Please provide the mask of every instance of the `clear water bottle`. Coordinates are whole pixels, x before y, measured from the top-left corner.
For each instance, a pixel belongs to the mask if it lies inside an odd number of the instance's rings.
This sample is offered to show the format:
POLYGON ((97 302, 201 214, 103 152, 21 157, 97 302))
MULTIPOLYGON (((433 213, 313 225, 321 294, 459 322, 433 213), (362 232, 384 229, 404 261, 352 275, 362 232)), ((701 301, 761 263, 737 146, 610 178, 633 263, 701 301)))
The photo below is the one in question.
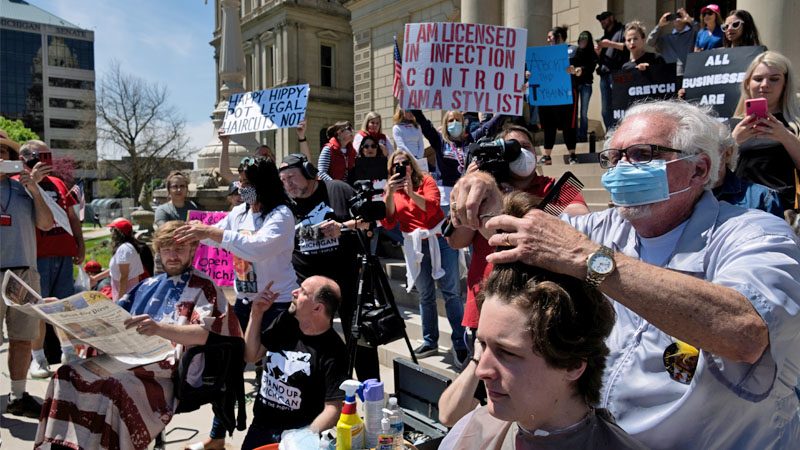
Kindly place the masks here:
POLYGON ((388 403, 390 428, 395 437, 394 440, 395 449, 400 450, 405 450, 404 439, 404 417, 402 409, 398 406, 398 401, 396 397, 390 397, 388 403))

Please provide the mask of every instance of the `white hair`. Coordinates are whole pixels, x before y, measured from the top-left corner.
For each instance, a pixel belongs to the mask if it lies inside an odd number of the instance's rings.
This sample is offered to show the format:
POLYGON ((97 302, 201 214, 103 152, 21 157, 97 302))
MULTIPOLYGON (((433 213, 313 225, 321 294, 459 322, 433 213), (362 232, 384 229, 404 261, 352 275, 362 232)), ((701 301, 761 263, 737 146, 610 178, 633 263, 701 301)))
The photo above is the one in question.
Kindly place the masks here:
POLYGON ((721 161, 721 164, 726 164, 728 169, 733 172, 736 168, 738 157, 738 145, 732 135, 730 127, 724 122, 718 122, 720 142, 720 155, 723 156, 727 150, 732 149, 731 157, 726 161, 721 161))
MULTIPOLYGON (((694 105, 681 100, 659 100, 657 101, 647 101, 635 104, 627 110, 624 117, 618 124, 616 128, 620 127, 625 121, 635 116, 644 115, 651 115, 664 116, 675 122, 675 127, 669 130, 670 147, 682 151, 682 156, 688 156, 706 154, 711 162, 708 179, 704 185, 705 189, 711 189, 716 183, 721 162, 721 132, 717 121, 711 108, 694 105)), ((610 145, 611 139, 606 139, 605 146, 610 145)), ((610 134, 617 130, 613 129, 610 134)))

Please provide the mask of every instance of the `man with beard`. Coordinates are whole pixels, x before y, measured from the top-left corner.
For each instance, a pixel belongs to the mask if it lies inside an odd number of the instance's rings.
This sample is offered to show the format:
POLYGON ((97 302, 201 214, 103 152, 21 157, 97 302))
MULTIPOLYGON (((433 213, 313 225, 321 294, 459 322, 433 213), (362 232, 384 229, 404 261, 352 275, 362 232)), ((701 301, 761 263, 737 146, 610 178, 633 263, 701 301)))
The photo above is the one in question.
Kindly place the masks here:
POLYGON ((453 199, 466 205, 452 219, 458 225, 497 231, 488 244, 503 247, 486 259, 493 264, 517 261, 586 280, 613 300, 617 321, 607 341, 609 352, 598 407, 610 410, 624 431, 651 448, 789 448, 800 439, 800 419, 795 387, 800 365, 798 328, 800 324, 800 246, 785 222, 763 211, 743 209, 715 199, 711 191, 718 175, 720 135, 716 121, 702 108, 682 102, 658 101, 632 106, 600 154, 601 165, 608 170, 601 179, 617 208, 582 216, 556 218, 534 208, 522 218, 504 216, 481 220, 500 211, 501 192, 476 177, 464 177, 453 190, 453 199))
MULTIPOLYGON (((177 367, 175 352, 160 361, 110 373, 98 368, 93 358, 63 365, 59 368, 49 384, 35 441, 35 448, 113 448, 144 449, 166 427, 175 411, 174 383, 177 367)), ((223 292, 209 277, 191 267, 197 243, 176 243, 175 231, 186 223, 180 221, 170 221, 158 228, 152 244, 160 254, 165 273, 143 280, 117 302, 132 315, 122 325, 144 336, 160 336, 183 348, 205 344, 211 334, 241 338, 241 328, 234 314, 228 314, 228 303, 223 292)), ((103 295, 88 292, 83 295, 103 295)))
MULTIPOLYGON (((341 303, 339 310, 346 341, 349 337, 357 300, 357 283, 359 268, 359 242, 353 230, 367 227, 369 223, 351 218, 347 201, 355 195, 354 189, 345 182, 336 180, 321 181, 316 178, 317 170, 303 154, 289 154, 280 165, 280 178, 287 193, 294 203, 290 206, 295 217, 295 249, 293 253, 292 262, 297 275, 298 283, 314 275, 321 275, 335 280, 341 290, 341 303)), ((359 380, 380 378, 377 349, 371 347, 357 346, 355 368, 359 380)))
POLYGON ((288 311, 283 312, 262 332, 262 317, 279 295, 266 288, 252 304, 250 320, 245 335, 245 359, 253 364, 263 358, 264 370, 261 385, 254 404, 254 418, 242 445, 242 450, 249 450, 267 444, 279 442, 282 431, 309 426, 313 432, 318 433, 335 425, 339 415, 344 394, 338 387, 346 378, 346 352, 344 344, 332 327, 332 320, 341 300, 340 288, 333 280, 319 276, 312 276, 303 281, 300 287, 292 292, 293 299, 288 311))

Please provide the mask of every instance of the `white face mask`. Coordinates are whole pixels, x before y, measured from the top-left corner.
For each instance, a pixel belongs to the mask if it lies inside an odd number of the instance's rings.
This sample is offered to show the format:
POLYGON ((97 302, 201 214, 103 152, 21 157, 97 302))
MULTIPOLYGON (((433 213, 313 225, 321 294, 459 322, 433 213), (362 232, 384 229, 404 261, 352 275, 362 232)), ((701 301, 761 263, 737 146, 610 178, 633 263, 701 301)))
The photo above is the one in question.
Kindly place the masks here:
POLYGON ((509 164, 510 171, 516 176, 522 178, 530 176, 536 168, 536 158, 530 151, 523 148, 520 155, 514 161, 509 164))

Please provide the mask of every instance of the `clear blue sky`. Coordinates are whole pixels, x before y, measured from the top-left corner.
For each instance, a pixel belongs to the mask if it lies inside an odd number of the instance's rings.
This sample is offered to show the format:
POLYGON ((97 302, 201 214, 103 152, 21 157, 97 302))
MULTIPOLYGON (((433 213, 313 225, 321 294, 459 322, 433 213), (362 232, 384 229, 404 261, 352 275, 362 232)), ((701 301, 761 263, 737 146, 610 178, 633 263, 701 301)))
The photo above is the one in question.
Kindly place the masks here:
POLYGON ((208 43, 212 37, 214 22, 214 1, 194 0, 137 0, 133 1, 83 0, 27 0, 32 4, 83 28, 93 30, 95 34, 95 69, 98 80, 106 72, 112 59, 118 60, 123 71, 134 74, 149 81, 166 85, 170 93, 170 102, 183 114, 190 137, 190 146, 198 149, 205 145, 214 134, 209 116, 215 105, 215 71, 212 47, 208 43))

